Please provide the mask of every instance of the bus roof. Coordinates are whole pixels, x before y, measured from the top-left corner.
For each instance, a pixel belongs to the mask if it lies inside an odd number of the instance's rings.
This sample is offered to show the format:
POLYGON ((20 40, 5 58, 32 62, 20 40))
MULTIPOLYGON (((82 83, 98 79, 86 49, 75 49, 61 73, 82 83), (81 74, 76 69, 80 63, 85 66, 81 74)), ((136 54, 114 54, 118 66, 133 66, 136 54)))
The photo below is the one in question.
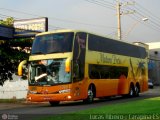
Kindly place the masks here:
POLYGON ((58 29, 56 30, 50 31, 39 33, 35 36, 39 36, 49 34, 55 33, 68 32, 84 32, 89 34, 93 34, 99 36, 112 39, 115 40, 117 40, 108 36, 101 35, 93 32, 89 32, 84 30, 70 29, 58 29))
POLYGON ((120 41, 121 42, 130 44, 135 46, 144 47, 137 44, 136 45, 134 41, 134 43, 130 43, 126 41, 120 40, 113 38, 112 38, 108 36, 101 35, 93 32, 89 32, 84 30, 70 29, 58 29, 56 30, 49 31, 45 32, 39 33, 35 36, 38 36, 50 34, 56 33, 67 32, 84 32, 90 34, 92 34, 106 38, 108 38, 116 41, 120 41))
MULTIPOLYGON (((39 36, 49 34, 55 33, 68 32, 79 32, 77 31, 82 32, 81 30, 67 29, 58 29, 56 30, 50 31, 39 33, 35 36, 39 36)), ((84 31, 83 30, 83 32, 84 32, 84 31)))

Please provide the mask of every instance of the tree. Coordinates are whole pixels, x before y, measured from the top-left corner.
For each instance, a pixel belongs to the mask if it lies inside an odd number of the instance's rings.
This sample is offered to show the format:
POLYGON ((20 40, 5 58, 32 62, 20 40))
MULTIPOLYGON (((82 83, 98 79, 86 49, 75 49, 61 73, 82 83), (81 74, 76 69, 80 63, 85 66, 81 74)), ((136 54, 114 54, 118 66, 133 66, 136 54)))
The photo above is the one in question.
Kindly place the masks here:
POLYGON ((13 17, 9 17, 9 18, 4 19, 6 20, 0 20, 0 24, 3 25, 9 26, 13 27, 14 19, 13 17))
MULTIPOLYGON (((16 72, 14 71, 17 71, 18 65, 20 62, 21 61, 25 59, 28 59, 29 55, 29 54, 24 51, 24 48, 27 47, 31 47, 31 46, 33 39, 29 38, 19 38, 21 39, 4 40, 0 40, 0 85, 3 85, 4 83, 4 81, 8 80, 12 80, 12 74, 16 72), (19 49, 14 49, 16 48, 21 48, 19 49)), ((8 26, 13 27, 13 24, 14 20, 11 16, 10 18, 6 18, 5 20, 0 20, 0 24, 8 26)))

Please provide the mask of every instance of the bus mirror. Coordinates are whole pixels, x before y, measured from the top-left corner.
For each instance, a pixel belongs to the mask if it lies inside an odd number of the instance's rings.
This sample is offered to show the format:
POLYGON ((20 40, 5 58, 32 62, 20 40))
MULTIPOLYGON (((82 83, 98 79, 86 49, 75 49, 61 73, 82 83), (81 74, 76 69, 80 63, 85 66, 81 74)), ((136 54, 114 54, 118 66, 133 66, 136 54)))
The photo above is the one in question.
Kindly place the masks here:
POLYGON ((21 76, 23 75, 23 64, 24 66, 27 62, 27 60, 24 60, 21 62, 20 63, 18 66, 18 75, 21 76))
POLYGON ((71 71, 70 68, 71 70, 71 60, 69 59, 68 58, 65 62, 65 70, 67 73, 71 71))

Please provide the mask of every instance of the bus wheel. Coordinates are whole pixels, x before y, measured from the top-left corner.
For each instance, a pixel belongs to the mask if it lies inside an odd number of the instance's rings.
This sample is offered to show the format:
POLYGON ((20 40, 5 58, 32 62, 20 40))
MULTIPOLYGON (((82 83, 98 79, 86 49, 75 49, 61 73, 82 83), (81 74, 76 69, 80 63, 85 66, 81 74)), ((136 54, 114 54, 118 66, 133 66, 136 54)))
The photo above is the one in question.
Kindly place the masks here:
POLYGON ((60 102, 58 101, 49 101, 49 102, 51 106, 55 106, 59 105, 60 102))
POLYGON ((131 85, 129 90, 128 97, 133 97, 135 92, 134 91, 134 87, 135 86, 131 85))
POLYGON ((135 88, 135 97, 138 97, 140 92, 140 88, 139 85, 136 85, 135 88))
POLYGON ((87 99, 84 100, 85 103, 92 103, 94 98, 94 92, 92 86, 88 89, 88 95, 87 99))

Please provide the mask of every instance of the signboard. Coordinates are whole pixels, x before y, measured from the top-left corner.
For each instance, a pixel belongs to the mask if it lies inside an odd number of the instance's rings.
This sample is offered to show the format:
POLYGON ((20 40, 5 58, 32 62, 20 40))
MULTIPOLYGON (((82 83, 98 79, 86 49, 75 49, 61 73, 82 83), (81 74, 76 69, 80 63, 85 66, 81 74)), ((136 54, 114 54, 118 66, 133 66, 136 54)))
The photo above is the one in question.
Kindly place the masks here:
POLYGON ((43 18, 27 19, 25 20, 18 20, 14 21, 14 25, 15 29, 14 37, 28 37, 35 36, 35 34, 42 32, 48 31, 48 18, 45 17, 43 18))
POLYGON ((14 28, 1 25, 0 26, 0 39, 9 39, 13 38, 13 34, 14 28))

